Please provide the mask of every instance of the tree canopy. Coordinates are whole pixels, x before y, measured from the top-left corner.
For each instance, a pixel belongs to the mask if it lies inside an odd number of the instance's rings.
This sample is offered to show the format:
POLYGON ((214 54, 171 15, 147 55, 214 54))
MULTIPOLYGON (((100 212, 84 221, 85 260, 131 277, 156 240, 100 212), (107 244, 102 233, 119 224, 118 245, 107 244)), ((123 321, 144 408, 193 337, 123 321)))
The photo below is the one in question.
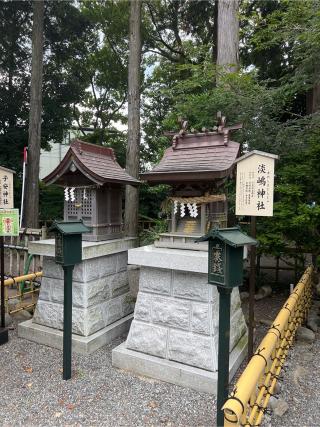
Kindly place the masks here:
MULTIPOLYGON (((217 64, 217 5, 215 0, 147 0, 143 2, 142 19, 141 116, 142 140, 140 151, 140 169, 144 170, 159 161, 170 141, 162 134, 167 130, 178 130, 178 117, 187 118, 190 128, 199 129, 215 125, 217 111, 222 111, 227 118, 228 124, 243 123, 243 129, 234 134, 243 152, 254 148, 281 155, 276 167, 275 214, 273 218, 259 220, 258 228, 262 251, 276 254, 293 245, 318 255, 320 244, 320 197, 319 193, 320 119, 319 115, 320 97, 320 0, 241 0, 240 5, 240 67, 238 72, 226 73, 217 64)), ((114 146, 121 165, 125 165, 127 109, 127 76, 129 45, 129 2, 124 0, 104 1, 67 1, 46 2, 42 140, 44 148, 50 141, 58 142, 72 124, 82 129, 83 138, 95 143, 114 146), (95 132, 86 134, 86 127, 92 127, 95 132)), ((27 142, 31 53, 31 1, 3 1, 0 11, 0 30, 3 35, 0 40, 0 98, 2 107, 0 113, 0 145, 0 164, 20 170, 22 148, 27 142)), ((160 210, 161 199, 165 197, 166 189, 144 188, 141 192, 141 213, 155 218, 160 210)), ((228 192, 232 198, 232 184, 228 192)))

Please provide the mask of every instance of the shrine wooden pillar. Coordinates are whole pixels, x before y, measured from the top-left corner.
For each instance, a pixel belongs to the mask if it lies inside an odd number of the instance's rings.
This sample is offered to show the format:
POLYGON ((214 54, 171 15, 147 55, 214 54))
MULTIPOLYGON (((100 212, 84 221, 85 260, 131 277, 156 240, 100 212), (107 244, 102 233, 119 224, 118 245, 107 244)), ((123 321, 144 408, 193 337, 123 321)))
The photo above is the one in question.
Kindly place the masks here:
POLYGON ((207 204, 203 203, 201 205, 201 234, 207 233, 206 232, 206 205, 207 204))

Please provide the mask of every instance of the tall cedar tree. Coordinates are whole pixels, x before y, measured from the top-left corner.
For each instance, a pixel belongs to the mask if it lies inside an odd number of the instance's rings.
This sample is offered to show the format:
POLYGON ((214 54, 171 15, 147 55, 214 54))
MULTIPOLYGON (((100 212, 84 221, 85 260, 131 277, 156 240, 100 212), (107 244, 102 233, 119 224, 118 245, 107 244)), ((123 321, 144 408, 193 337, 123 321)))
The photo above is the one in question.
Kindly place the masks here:
MULTIPOLYGON (((135 178, 139 178, 139 156, 140 134, 140 76, 141 54, 141 0, 130 1, 129 42, 129 56, 128 79, 128 138, 126 164, 126 171, 135 178)), ((127 236, 136 236, 138 231, 138 214, 139 196, 138 189, 131 186, 126 186, 125 223, 125 231, 127 236)))
POLYGON ((218 0, 218 15, 217 38, 217 66, 222 67, 225 71, 234 72, 238 71, 239 67, 239 35, 238 0, 218 0))
POLYGON ((31 228, 37 228, 39 220, 39 170, 41 139, 41 125, 42 103, 43 58, 43 52, 44 34, 43 30, 44 24, 44 0, 33 0, 33 18, 32 41, 32 64, 31 79, 30 102, 29 128, 28 149, 28 160, 26 185, 25 210, 24 225, 31 228))

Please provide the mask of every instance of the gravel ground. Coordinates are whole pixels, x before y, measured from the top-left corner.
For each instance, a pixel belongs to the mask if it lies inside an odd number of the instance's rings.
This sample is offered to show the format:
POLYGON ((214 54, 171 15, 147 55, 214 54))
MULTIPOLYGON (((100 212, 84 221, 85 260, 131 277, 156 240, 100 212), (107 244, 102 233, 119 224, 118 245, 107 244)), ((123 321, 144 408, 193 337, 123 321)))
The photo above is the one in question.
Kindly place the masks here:
POLYGON ((320 376, 319 378, 320 362, 319 356, 320 350, 320 335, 316 333, 316 341, 311 345, 303 345, 296 342, 289 354, 286 362, 284 372, 282 373, 280 382, 281 388, 278 397, 284 400, 289 406, 288 410, 282 417, 278 417, 271 412, 271 416, 267 415, 264 425, 275 427, 318 427, 320 424, 320 396, 318 391, 320 388, 320 376))
MULTIPOLYGON (((61 351, 40 345, 18 338, 15 324, 15 329, 10 330, 10 342, 0 348, 1 372, 0 426, 61 426, 112 426, 214 426, 216 418, 215 400, 212 396, 129 373, 112 367, 111 362, 111 350, 125 340, 121 337, 89 356, 73 354, 73 378, 68 381, 62 381, 62 355, 61 351)), ((281 390, 278 396, 289 404, 289 411, 280 418, 268 410, 263 425, 267 427, 306 426, 311 427, 320 425, 320 377, 318 373, 320 369, 320 333, 313 344, 304 345, 296 343, 290 351, 281 381, 281 390)), ((273 320, 288 295, 283 294, 272 296, 256 303, 256 318, 264 323, 273 320)), ((257 323, 256 343, 261 340, 268 328, 265 324, 257 323)), ((245 360, 235 378, 247 364, 245 360)))
POLYGON ((215 403, 212 396, 158 381, 136 376, 113 368, 111 364, 111 350, 125 339, 115 340, 112 345, 106 346, 89 356, 73 354, 73 379, 64 382, 61 377, 62 357, 61 351, 30 342, 17 337, 16 330, 11 330, 9 343, 0 347, 1 375, 0 425, 5 426, 60 426, 94 426, 98 425, 111 426, 210 426, 215 424, 215 403))
POLYGON ((288 411, 280 417, 277 416, 271 411, 265 416, 264 427, 318 427, 320 424, 320 378, 319 374, 320 370, 320 334, 316 332, 316 338, 313 344, 303 344, 296 340, 294 345, 290 350, 281 375, 280 386, 280 391, 277 397, 285 401, 289 407, 288 411))

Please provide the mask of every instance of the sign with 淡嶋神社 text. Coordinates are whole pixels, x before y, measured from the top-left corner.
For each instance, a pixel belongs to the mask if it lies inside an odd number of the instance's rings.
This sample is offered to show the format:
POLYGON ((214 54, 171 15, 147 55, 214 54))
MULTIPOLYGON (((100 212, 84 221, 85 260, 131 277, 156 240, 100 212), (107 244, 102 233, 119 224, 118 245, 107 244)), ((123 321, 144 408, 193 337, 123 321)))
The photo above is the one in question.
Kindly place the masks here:
POLYGON ((279 156, 255 150, 246 154, 237 160, 236 202, 236 215, 247 216, 273 216, 274 173, 274 161, 279 156))
POLYGON ((13 188, 13 174, 14 172, 9 169, 0 166, 0 208, 5 209, 10 209, 14 207, 13 188))

